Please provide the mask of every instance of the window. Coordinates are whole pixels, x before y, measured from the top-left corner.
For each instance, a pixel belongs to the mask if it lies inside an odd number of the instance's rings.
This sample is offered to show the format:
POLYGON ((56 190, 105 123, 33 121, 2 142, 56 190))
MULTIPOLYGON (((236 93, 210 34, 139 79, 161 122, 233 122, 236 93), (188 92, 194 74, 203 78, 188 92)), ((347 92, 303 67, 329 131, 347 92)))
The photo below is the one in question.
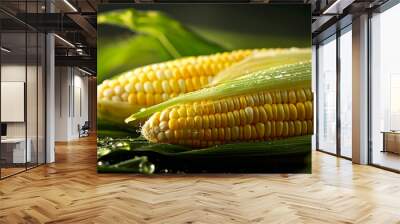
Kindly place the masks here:
POLYGON ((340 50, 339 49, 340 55, 340 110, 340 154, 345 157, 352 158, 352 34, 351 25, 341 31, 341 35, 339 40, 340 50))
POLYGON ((317 104, 318 108, 318 121, 317 119, 318 127, 318 149, 332 153, 336 153, 336 75, 336 36, 334 35, 319 45, 318 52, 318 100, 317 104))
POLYGON ((398 60, 398 52, 400 52, 400 32, 398 28, 398 23, 400 20, 400 3, 381 13, 373 15, 371 19, 371 91, 370 105, 371 133, 372 149, 371 158, 373 164, 386 167, 393 169, 400 170, 400 146, 400 135, 395 132, 400 130, 400 101, 398 96, 400 95, 400 64, 398 60))

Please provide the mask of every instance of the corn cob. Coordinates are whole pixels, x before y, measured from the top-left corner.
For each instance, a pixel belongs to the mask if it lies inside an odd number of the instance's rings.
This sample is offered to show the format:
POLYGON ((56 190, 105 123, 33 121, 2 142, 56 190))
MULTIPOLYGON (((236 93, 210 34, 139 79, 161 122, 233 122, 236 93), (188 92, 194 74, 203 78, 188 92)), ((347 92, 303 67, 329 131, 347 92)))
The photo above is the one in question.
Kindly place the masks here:
POLYGON ((149 113, 155 112, 145 123, 142 128, 142 135, 151 142, 181 144, 195 147, 215 145, 238 141, 260 141, 308 134, 312 133, 313 127, 312 118, 313 114, 312 103, 312 93, 310 88, 311 68, 310 62, 305 62, 276 68, 250 74, 238 79, 213 87, 179 97, 147 109, 131 116, 127 121, 131 121, 149 113))
POLYGON ((187 104, 166 109, 156 113, 143 125, 142 132, 145 137, 152 142, 188 145, 196 147, 222 144, 228 142, 258 140, 266 140, 311 134, 313 129, 312 124, 313 111, 312 108, 312 94, 309 88, 301 89, 285 89, 271 92, 267 91, 262 91, 257 93, 225 98, 220 100, 187 104))
POLYGON ((133 105, 147 106, 154 105, 174 97, 180 94, 197 90, 207 85, 218 72, 243 59, 258 50, 236 50, 238 51, 227 52, 206 56, 189 57, 163 63, 149 65, 135 69, 124 74, 115 79, 110 80, 106 80, 98 86, 98 99, 103 100, 117 102, 126 102, 133 105))

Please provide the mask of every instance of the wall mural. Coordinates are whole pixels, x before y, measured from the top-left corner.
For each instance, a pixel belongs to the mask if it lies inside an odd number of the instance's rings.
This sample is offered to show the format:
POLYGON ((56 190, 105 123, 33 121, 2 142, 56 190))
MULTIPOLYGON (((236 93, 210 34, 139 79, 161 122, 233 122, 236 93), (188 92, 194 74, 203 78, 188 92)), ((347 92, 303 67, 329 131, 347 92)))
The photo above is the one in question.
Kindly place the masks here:
POLYGON ((155 173, 311 173, 311 136, 313 132, 313 94, 311 90, 311 10, 307 5, 227 4, 177 4, 100 4, 98 19, 98 100, 97 108, 98 136, 98 173, 118 172, 150 174, 155 173))

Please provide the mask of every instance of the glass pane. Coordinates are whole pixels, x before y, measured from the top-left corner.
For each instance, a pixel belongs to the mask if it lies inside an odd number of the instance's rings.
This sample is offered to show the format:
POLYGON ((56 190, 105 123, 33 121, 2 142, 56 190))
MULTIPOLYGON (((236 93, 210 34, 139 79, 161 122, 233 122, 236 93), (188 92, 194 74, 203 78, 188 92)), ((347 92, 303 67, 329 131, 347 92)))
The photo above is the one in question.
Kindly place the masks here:
POLYGON ((319 46, 318 51, 318 124, 318 148, 327 152, 336 153, 336 37, 333 36, 319 46))
POLYGON ((27 141, 29 145, 31 153, 30 154, 30 160, 28 164, 27 163, 28 168, 33 167, 37 165, 38 156, 37 133, 38 121, 37 117, 38 113, 37 109, 38 87, 37 89, 38 75, 38 69, 37 65, 38 61, 38 51, 37 47, 38 43, 38 37, 36 32, 28 32, 27 35, 28 52, 27 70, 27 83, 26 81, 27 89, 27 96, 26 100, 27 106, 27 141))
POLYGON ((400 20, 400 4, 399 4, 380 14, 374 15, 371 20, 372 30, 372 74, 371 86, 372 97, 371 101, 372 139, 372 163, 398 170, 400 169, 400 105, 398 97, 400 94, 400 64, 398 60, 398 53, 400 50, 400 33, 397 27, 400 20))
POLYGON ((341 151, 341 155, 351 158, 352 156, 352 36, 351 27, 348 27, 340 37, 340 107, 341 137, 340 135, 341 145, 340 147, 341 151))
POLYGON ((38 144, 37 142, 38 148, 38 164, 42 164, 45 163, 45 68, 44 70, 45 64, 45 56, 46 58, 45 49, 45 35, 40 33, 38 36, 39 39, 38 44, 38 80, 37 78, 38 84, 38 106, 37 104, 38 110, 38 144))
POLYGON ((31 153, 29 145, 26 140, 25 98, 26 84, 26 32, 2 32, 1 37, 1 44, 7 51, 2 50, 1 65, 1 122, 3 127, 1 143, 2 177, 8 176, 25 170, 26 162, 30 162, 31 157, 31 153))

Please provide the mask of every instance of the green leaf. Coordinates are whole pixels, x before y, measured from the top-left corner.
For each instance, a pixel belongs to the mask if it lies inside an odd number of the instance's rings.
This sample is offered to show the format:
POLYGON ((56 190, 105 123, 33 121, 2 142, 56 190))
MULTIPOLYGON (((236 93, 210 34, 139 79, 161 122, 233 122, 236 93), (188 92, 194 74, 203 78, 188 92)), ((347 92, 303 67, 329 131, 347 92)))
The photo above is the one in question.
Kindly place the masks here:
POLYGON ((134 9, 124 9, 98 14, 98 23, 102 33, 106 32, 106 27, 100 27, 104 24, 116 26, 128 29, 134 32, 133 36, 121 40, 117 39, 106 41, 99 38, 98 47, 99 45, 98 62, 98 81, 100 82, 112 76, 136 67, 153 63, 179 58, 185 56, 191 56, 209 54, 224 51, 225 49, 195 33, 177 21, 160 12, 154 11, 138 11, 134 9))
POLYGON ((101 157, 99 161, 112 164, 120 163, 136 156, 146 156, 150 162, 154 164, 157 168, 156 172, 163 172, 166 170, 169 172, 310 172, 311 140, 311 136, 301 136, 278 140, 261 142, 228 144, 220 145, 202 149, 194 149, 178 145, 166 144, 143 143, 139 138, 136 143, 133 139, 130 150, 116 150, 106 156, 101 157))
POLYGON ((115 75, 126 71, 132 68, 139 67, 143 65, 160 62, 173 59, 157 39, 148 35, 136 35, 123 39, 118 39, 111 41, 106 41, 99 38, 98 47, 98 74, 97 79, 99 83, 115 75))

